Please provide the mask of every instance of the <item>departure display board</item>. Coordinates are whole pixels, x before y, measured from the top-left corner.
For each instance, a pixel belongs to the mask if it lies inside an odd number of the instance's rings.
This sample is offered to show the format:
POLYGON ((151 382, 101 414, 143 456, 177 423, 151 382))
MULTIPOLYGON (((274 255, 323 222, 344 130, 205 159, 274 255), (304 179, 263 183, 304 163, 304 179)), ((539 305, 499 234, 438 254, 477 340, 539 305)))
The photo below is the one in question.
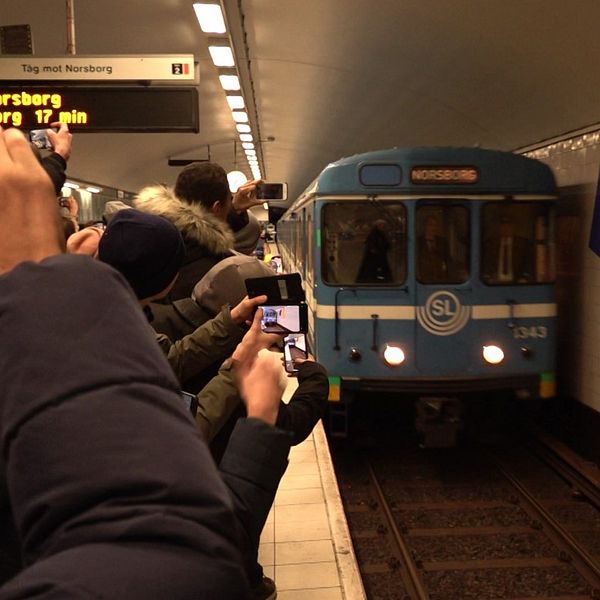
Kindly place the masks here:
POLYGON ((197 88, 193 87, 153 86, 145 87, 121 86, 69 86, 41 85, 36 82, 36 86, 0 86, 0 124, 3 128, 16 127, 25 130, 47 128, 54 121, 67 123, 72 132, 199 132, 199 109, 197 88))

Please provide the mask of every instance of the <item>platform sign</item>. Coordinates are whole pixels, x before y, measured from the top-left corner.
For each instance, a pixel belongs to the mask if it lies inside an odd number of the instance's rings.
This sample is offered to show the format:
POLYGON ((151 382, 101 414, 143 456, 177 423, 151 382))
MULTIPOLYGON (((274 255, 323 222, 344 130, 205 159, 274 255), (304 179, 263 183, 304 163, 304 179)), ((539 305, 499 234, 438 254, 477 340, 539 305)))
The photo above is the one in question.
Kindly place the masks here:
POLYGON ((27 130, 49 127, 50 123, 57 121, 67 123, 71 131, 82 132, 199 132, 199 110, 198 93, 196 87, 153 86, 58 86, 53 84, 21 86, 3 86, 0 82, 0 127, 15 127, 27 130))
POLYGON ((194 55, 168 55, 112 56, 95 55, 91 56, 71 55, 56 57, 41 57, 28 55, 16 57, 0 57, 0 81, 65 81, 72 80, 83 81, 168 81, 195 82, 194 55))

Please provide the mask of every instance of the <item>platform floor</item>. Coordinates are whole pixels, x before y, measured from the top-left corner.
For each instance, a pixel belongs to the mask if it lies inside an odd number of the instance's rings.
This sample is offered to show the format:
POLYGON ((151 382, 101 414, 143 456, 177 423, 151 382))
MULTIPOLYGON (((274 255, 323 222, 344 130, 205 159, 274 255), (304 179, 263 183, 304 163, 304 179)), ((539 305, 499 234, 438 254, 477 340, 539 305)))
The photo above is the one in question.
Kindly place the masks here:
MULTIPOLYGON (((288 468, 280 484, 274 504, 262 534, 258 557, 266 575, 274 579, 278 592, 277 600, 362 600, 366 598, 357 565, 332 465, 327 441, 322 423, 319 422, 310 436, 301 444, 292 448, 288 468)), ((288 400, 298 383, 291 377, 284 400, 288 400)))

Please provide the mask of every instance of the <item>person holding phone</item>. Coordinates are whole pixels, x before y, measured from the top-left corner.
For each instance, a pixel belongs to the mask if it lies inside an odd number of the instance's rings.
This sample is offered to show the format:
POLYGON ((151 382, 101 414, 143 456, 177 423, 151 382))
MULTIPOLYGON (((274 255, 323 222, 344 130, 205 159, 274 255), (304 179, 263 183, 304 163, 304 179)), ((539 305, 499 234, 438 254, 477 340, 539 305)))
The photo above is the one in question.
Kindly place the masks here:
POLYGON ((260 227, 255 217, 249 213, 248 208, 262 204, 256 197, 256 186, 259 180, 247 182, 232 195, 226 173, 219 164, 207 162, 195 162, 183 168, 177 177, 174 188, 163 186, 149 186, 140 191, 134 203, 135 207, 145 212, 165 217, 175 225, 183 236, 186 250, 186 257, 178 280, 169 295, 172 301, 189 298, 196 283, 218 262, 232 255, 234 251, 253 252, 260 234, 260 227))
POLYGON ((50 145, 50 153, 44 156, 41 155, 38 149, 36 154, 45 170, 50 177, 54 186, 55 194, 57 197, 61 195, 62 188, 66 180, 66 171, 68 161, 71 155, 72 145, 72 136, 66 123, 52 122, 50 128, 44 130, 48 141, 50 145))
MULTIPOLYGON (((237 368, 249 416, 238 424, 219 474, 178 395, 178 386, 124 280, 114 269, 85 257, 63 255, 51 182, 18 129, 0 130, 0 286, 3 303, 0 324, 13 343, 0 351, 0 366, 4 375, 0 411, 0 443, 3 449, 0 492, 7 490, 27 566, 0 590, 0 597, 13 599, 71 597, 126 597, 130 600, 164 597, 251 598, 240 550, 254 537, 253 514, 264 514, 286 466, 290 435, 272 425, 277 420, 276 370, 252 353, 238 353, 237 368), (97 311, 90 313, 89 300, 95 298, 97 311)), ((258 341, 254 339, 243 347, 255 349, 258 341)))

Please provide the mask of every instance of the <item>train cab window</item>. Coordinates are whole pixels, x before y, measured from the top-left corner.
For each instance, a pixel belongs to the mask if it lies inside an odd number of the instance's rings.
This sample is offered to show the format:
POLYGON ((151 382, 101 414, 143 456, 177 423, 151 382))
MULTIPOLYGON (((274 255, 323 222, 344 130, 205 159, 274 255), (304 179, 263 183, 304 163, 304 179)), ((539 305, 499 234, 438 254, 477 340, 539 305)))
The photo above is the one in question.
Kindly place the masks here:
POLYGON ((324 206, 322 216, 322 228, 323 250, 322 275, 325 282, 332 285, 395 285, 404 283, 406 276, 406 208, 400 203, 366 201, 330 203, 324 206))
POLYGON ((469 217, 467 209, 463 206, 454 206, 445 204, 433 204, 429 203, 418 207, 416 217, 416 268, 417 278, 420 283, 429 284, 461 283, 467 281, 470 275, 469 260, 470 255, 469 248, 469 217))
POLYGON ((489 203, 485 205, 482 212, 481 233, 482 254, 481 259, 481 280, 490 285, 509 285, 553 282, 555 277, 554 214, 552 206, 542 202, 530 202, 524 203, 512 202, 507 204, 489 203))

